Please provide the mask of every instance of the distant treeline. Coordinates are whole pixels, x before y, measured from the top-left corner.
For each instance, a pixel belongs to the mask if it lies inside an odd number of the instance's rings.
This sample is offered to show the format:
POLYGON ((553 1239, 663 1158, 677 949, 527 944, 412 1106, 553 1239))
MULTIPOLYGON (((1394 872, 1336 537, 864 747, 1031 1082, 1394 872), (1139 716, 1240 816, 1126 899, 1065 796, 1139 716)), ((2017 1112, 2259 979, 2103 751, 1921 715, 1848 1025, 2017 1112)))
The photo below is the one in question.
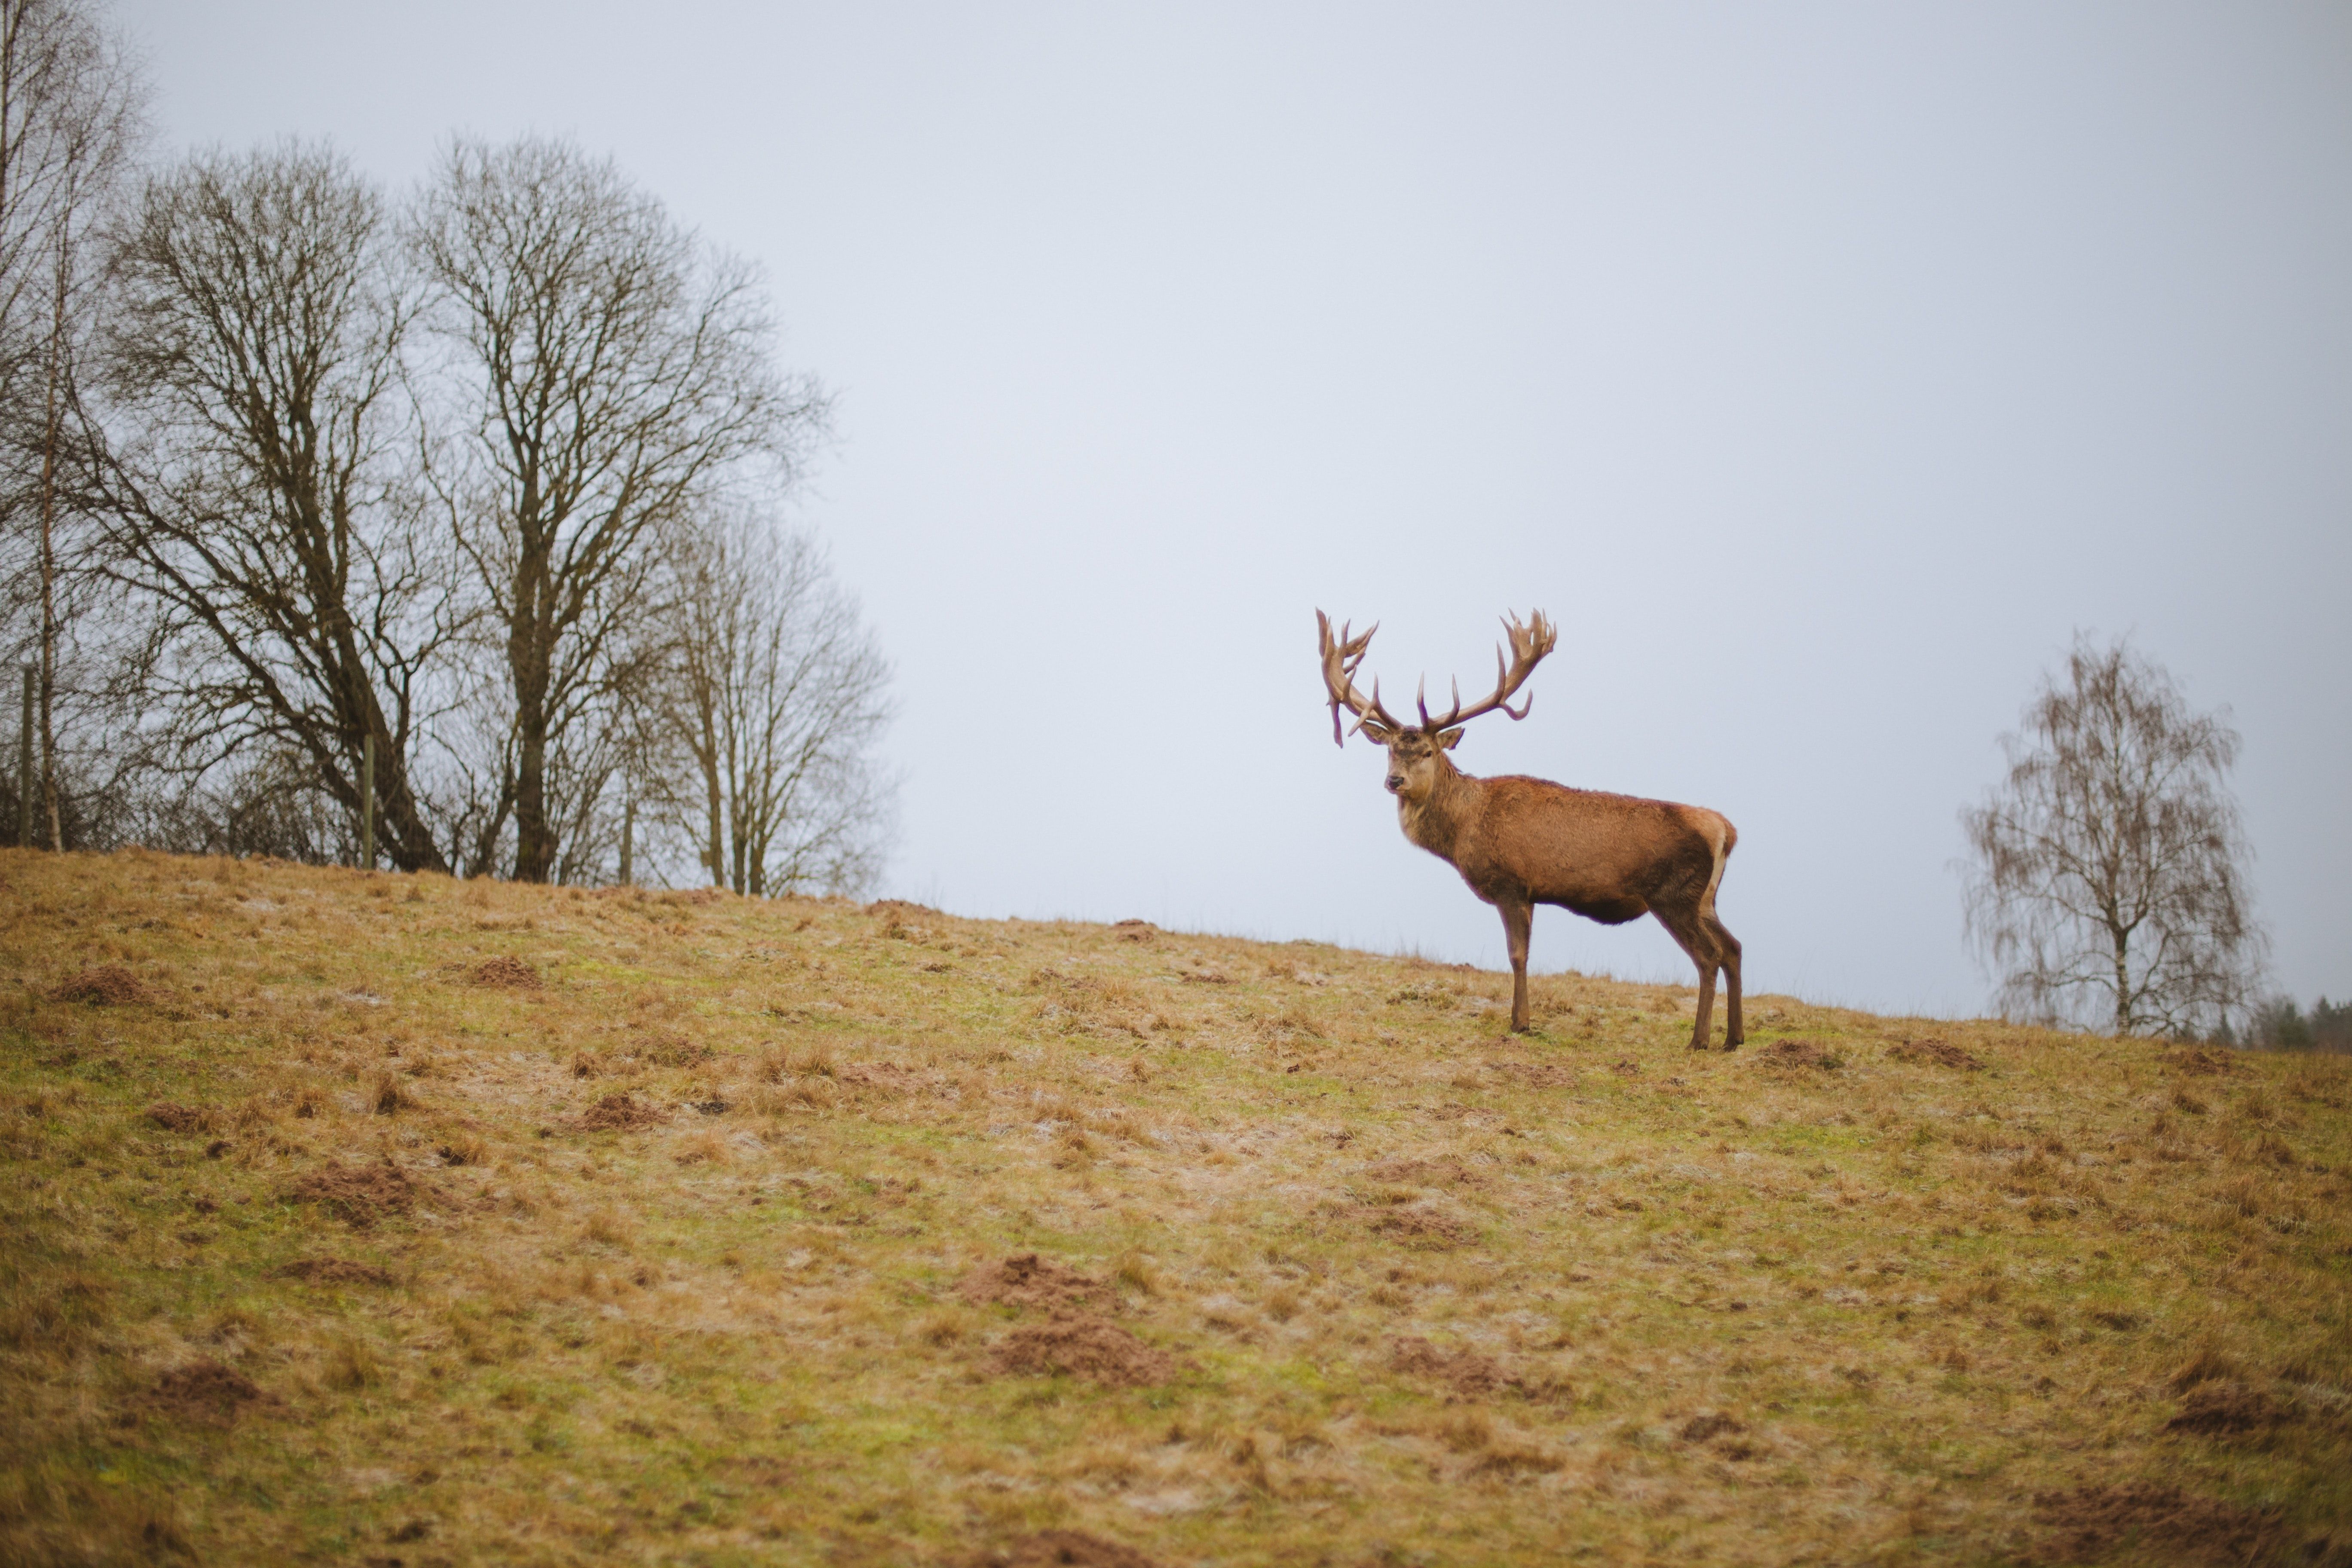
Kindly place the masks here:
POLYGON ((2306 1016, 2293 998, 2277 997, 2258 1007, 2247 1028, 2243 1043, 2259 1048, 2352 1055, 2352 1002, 2333 1004, 2322 995, 2306 1016))
POLYGON ((327 147, 298 142, 159 161, 143 151, 144 82, 83 0, 0 0, 0 650, 11 658, 0 756, 0 836, 62 848, 123 845, 349 863, 369 819, 379 862, 396 868, 542 881, 715 881, 750 894, 858 888, 875 877, 890 826, 892 787, 871 753, 887 717, 887 664, 817 548, 781 519, 828 420, 824 390, 778 365, 773 312, 756 272, 693 236, 608 163, 561 140, 456 141, 415 190, 387 194, 327 147), (31 766, 22 765, 16 667, 31 671, 31 766))

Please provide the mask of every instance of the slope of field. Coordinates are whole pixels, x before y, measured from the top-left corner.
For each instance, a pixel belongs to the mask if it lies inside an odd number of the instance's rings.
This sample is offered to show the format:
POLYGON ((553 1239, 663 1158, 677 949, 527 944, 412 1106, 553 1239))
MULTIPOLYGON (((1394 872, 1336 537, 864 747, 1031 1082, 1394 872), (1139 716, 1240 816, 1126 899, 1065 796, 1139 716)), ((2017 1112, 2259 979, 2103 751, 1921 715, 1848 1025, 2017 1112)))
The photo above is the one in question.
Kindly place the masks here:
POLYGON ((2352 1563, 2351 1066, 1870 1016, 1758 996, 1747 1050, 1687 1053, 1692 992, 1559 975, 1536 982, 1537 1036, 1507 1036, 1507 976, 1330 949, 1075 924, 965 921, 912 907, 537 889, 152 856, 61 858, 0 851, 0 1562, 1252 1563, 2352 1563))

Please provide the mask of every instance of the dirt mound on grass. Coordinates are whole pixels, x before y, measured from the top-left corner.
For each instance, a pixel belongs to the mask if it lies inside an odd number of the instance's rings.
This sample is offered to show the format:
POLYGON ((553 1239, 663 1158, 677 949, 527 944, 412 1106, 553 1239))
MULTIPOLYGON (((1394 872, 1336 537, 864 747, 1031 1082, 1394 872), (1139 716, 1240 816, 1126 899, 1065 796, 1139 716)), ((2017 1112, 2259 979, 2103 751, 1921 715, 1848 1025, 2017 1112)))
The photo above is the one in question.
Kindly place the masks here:
POLYGON ((1886 1054, 1892 1059, 1921 1065, 1929 1065, 1965 1070, 1981 1070, 1986 1064, 1963 1048, 1938 1038, 1930 1037, 1915 1040, 1906 1039, 1890 1047, 1886 1054))
POLYGON ((101 1006, 134 1005, 147 1000, 148 992, 130 970, 117 963, 86 969, 56 985, 49 994, 53 1001, 101 1006))
POLYGON ((298 1179, 290 1192, 297 1200, 315 1204, 356 1229, 368 1229, 384 1216, 409 1214, 421 1188, 404 1171, 388 1163, 374 1166, 348 1166, 333 1163, 298 1179))
POLYGON ((999 1304, 1053 1311, 1071 1310, 1101 1305, 1109 1300, 1109 1290, 1103 1283, 1034 1253, 1011 1257, 970 1271, 960 1283, 956 1291, 962 1300, 974 1305, 999 1304))
POLYGON ((1070 1568, 1159 1568, 1157 1561, 1124 1545, 1079 1531, 1057 1529, 1031 1533, 963 1561, 967 1568, 1051 1568, 1064 1564, 1070 1568))
POLYGON ((2213 1435, 2228 1435, 2264 1430, 2294 1421, 2297 1413, 2246 1383, 2220 1379, 2198 1384, 2183 1396, 2181 1411, 2167 1424, 2168 1430, 2213 1435))
POLYGON ((1756 1053, 1756 1059, 1768 1066, 1802 1069, 1835 1070, 1845 1066, 1845 1057, 1824 1042, 1807 1039, 1788 1038, 1774 1042, 1756 1053))
POLYGON ((189 1108, 168 1102, 162 1102, 149 1108, 146 1113, 149 1120, 163 1130, 179 1133, 208 1132, 214 1130, 215 1119, 211 1111, 202 1109, 189 1108))
POLYGON ((1180 1364, 1174 1355, 1146 1343, 1126 1330, 1100 1317, 1080 1313, 1057 1313, 1047 1321, 1017 1328, 998 1342, 990 1359, 993 1370, 1003 1375, 1067 1374, 1109 1387, 1139 1387, 1162 1384, 1176 1374, 1180 1364))
POLYGON ((1684 1425, 1677 1434, 1678 1440, 1685 1443, 1696 1444, 1706 1443, 1723 1436, 1736 1436, 1747 1429, 1737 1418, 1722 1412, 1710 1412, 1696 1415, 1684 1425))
POLYGON ((468 984, 490 988, 533 990, 542 988, 543 981, 538 971, 527 962, 511 956, 501 955, 480 962, 464 972, 468 984))
POLYGON ((635 1131, 657 1125, 667 1121, 667 1115, 656 1108, 637 1102, 628 1093, 616 1093, 604 1096, 575 1121, 575 1126, 582 1131, 635 1131))
POLYGON ((1423 1337, 1402 1337, 1391 1341, 1391 1368, 1394 1371, 1434 1379, 1448 1385, 1458 1395, 1467 1398, 1488 1398, 1506 1392, 1525 1392, 1524 1381, 1509 1373, 1492 1358, 1465 1347, 1446 1352, 1423 1337))
POLYGON ((1379 1181, 1427 1187, 1439 1186, 1483 1187, 1488 1184, 1487 1178, 1454 1160, 1442 1158, 1435 1160, 1391 1160, 1367 1166, 1365 1175, 1379 1181))
POLYGON ((306 1258, 289 1263, 275 1270, 276 1277, 323 1284, 361 1284, 375 1286, 390 1286, 395 1282, 395 1277, 391 1271, 376 1266, 349 1260, 331 1258, 306 1258))
POLYGON ((1476 1239, 1477 1230, 1474 1226, 1434 1210, 1419 1206, 1399 1206, 1370 1209, 1367 1229, 1412 1247, 1429 1250, 1446 1250, 1466 1245, 1476 1239))
POLYGON ((214 1360, 202 1359, 165 1372, 146 1398, 150 1406, 169 1416, 203 1425, 227 1426, 247 1406, 274 1405, 278 1402, 240 1373, 214 1360))
POLYGON ((2137 1482, 2120 1486, 2084 1488, 2069 1492, 2037 1494, 2034 1500, 2039 1520, 2053 1532, 2028 1561, 2052 1565, 2090 1563, 2120 1548, 2133 1548, 2129 1560, 2238 1564, 2265 1561, 2286 1542, 2275 1514, 2252 1511, 2152 1483, 2137 1482))

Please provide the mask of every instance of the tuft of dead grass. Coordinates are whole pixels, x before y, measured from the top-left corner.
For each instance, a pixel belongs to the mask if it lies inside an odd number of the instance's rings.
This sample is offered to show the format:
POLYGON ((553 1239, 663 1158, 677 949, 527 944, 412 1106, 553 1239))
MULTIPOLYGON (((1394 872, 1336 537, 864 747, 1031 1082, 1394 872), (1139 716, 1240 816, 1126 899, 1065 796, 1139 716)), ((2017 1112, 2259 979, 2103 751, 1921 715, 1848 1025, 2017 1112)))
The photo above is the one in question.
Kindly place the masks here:
POLYGON ((2276 1555, 2287 1539, 2275 1511, 2243 1509, 2164 1484, 2131 1482, 2037 1494, 2034 1500, 2037 1521, 2050 1532, 2029 1560, 2056 1567, 2103 1561, 2122 1552, 2126 1561, 2235 1564, 2262 1563, 2276 1555))
POLYGON ((84 969, 55 985, 48 994, 53 1001, 102 1007, 132 1005, 148 1000, 148 990, 129 969, 120 964, 106 964, 84 969))
POLYGON ((1971 1053, 1941 1038, 1931 1037, 1900 1041, 1887 1049, 1887 1058, 1897 1061, 1970 1071, 1983 1070, 1985 1064, 1971 1053))

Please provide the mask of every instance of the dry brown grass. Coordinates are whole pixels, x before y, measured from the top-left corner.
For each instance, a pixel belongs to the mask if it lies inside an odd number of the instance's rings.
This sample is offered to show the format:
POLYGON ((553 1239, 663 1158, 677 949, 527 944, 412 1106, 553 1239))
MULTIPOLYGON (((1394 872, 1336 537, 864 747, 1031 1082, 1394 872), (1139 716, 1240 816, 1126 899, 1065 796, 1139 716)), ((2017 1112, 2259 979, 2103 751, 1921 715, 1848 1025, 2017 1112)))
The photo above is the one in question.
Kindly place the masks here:
POLYGON ((0 1561, 1037 1563, 2330 1563, 2352 1558, 2351 1080, 2343 1065, 1868 1016, 1755 997, 1751 1051, 1686 1054, 1688 990, 1538 976, 1534 1037, 1506 1037, 1507 976, 1302 943, 1260 944, 1145 928, 963 921, 919 907, 529 889, 147 856, 62 858, 3 852, 0 945, 20 980, 0 1012, 0 1561))

